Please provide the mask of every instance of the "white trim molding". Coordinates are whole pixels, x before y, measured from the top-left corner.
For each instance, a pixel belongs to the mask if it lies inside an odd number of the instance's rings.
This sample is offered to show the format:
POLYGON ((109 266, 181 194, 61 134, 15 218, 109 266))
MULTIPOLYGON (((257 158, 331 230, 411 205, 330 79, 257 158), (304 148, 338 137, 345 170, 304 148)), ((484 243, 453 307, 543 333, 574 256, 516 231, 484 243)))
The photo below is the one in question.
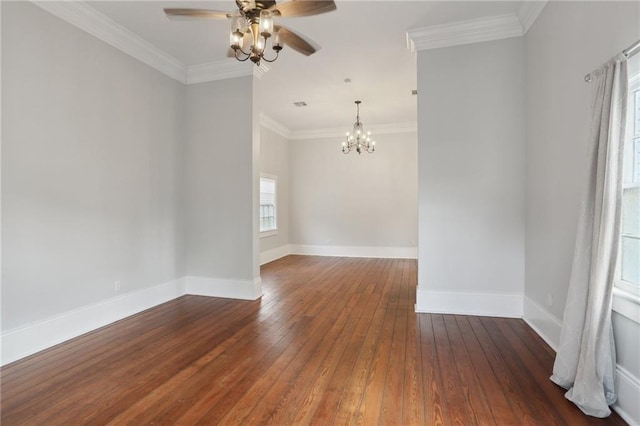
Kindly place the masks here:
POLYGON ((127 293, 93 304, 69 311, 56 316, 5 332, 1 334, 2 348, 0 365, 5 365, 73 338, 110 324, 184 295, 197 295, 248 300, 256 300, 262 296, 261 277, 251 280, 235 280, 187 276, 155 286, 127 293))
POLYGON ((523 36, 524 32, 519 18, 514 13, 482 18, 420 28, 411 29, 407 31, 407 47, 411 52, 440 48, 497 40, 514 37, 523 36))
POLYGON ((523 1, 520 5, 517 14, 523 28, 524 35, 527 33, 546 5, 548 0, 541 0, 539 1, 523 1))
MULTIPOLYGON (((344 128, 328 128, 326 129, 304 130, 297 130, 291 131, 290 139, 295 140, 303 140, 329 138, 340 138, 344 137, 344 128)), ((413 133, 417 132, 417 123, 413 122, 404 122, 400 123, 392 123, 367 125, 367 129, 376 135, 386 134, 413 133)))
POLYGON ((418 287, 417 292, 417 301, 414 312, 423 313, 452 314, 486 316, 492 316, 512 318, 521 318, 523 311, 523 294, 503 293, 482 293, 460 292, 450 292, 427 290, 418 287))
POLYGON ((560 335, 562 327, 562 320, 550 313, 544 308, 527 296, 524 296, 524 307, 523 318, 527 323, 549 346, 555 350, 557 349, 560 339, 560 335))
POLYGON ((612 310, 624 316, 638 324, 640 324, 640 301, 638 296, 622 289, 614 286, 613 293, 612 310))
POLYGON ((177 279, 163 284, 128 293, 58 315, 48 319, 44 320, 2 333, 2 343, 1 364, 4 365, 99 328, 176 298, 185 294, 185 284, 183 279, 177 279))
POLYGON ((155 46, 131 31, 117 23, 85 2, 81 1, 33 1, 34 4, 72 25, 90 34, 130 56, 184 84, 191 84, 252 75, 259 79, 270 68, 265 64, 249 67, 231 58, 200 64, 188 66, 173 56, 155 46))
POLYGON ((245 63, 239 62, 232 58, 205 63, 197 65, 188 66, 186 74, 186 84, 193 84, 246 76, 254 76, 259 79, 263 74, 269 70, 267 66, 263 64, 259 66, 247 67, 245 63))
POLYGON ((285 126, 270 117, 261 111, 259 114, 259 123, 264 127, 272 131, 282 137, 289 140, 292 139, 292 131, 285 126))
POLYGON ((185 286, 186 294, 213 297, 229 298, 245 300, 257 300, 262 296, 261 283, 261 278, 259 277, 253 280, 242 280, 224 279, 205 277, 187 276, 185 279, 185 286))
MULTIPOLYGON (((344 137, 344 128, 332 128, 305 130, 292 130, 262 112, 260 114, 260 125, 270 130, 288 140, 305 140, 329 138, 339 138, 344 137)), ((413 133, 417 132, 417 122, 401 122, 399 123, 392 123, 373 125, 368 125, 367 128, 373 133, 377 135, 386 134, 413 133)))
POLYGON ((262 251, 260 254, 260 266, 265 264, 276 260, 291 254, 291 249, 289 245, 284 245, 268 250, 262 251))
POLYGON ((612 407, 629 425, 636 426, 640 425, 640 396, 640 379, 634 376, 624 368, 617 364, 616 373, 618 398, 616 402, 612 407))
POLYGON ((408 247, 362 246, 337 246, 315 245, 298 245, 294 244, 290 246, 290 254, 339 257, 386 258, 417 259, 417 247, 408 247))
POLYGON ((187 74, 187 67, 178 60, 109 18, 84 2, 80 1, 35 1, 34 4, 76 27, 92 35, 106 43, 178 81, 186 84, 187 74))

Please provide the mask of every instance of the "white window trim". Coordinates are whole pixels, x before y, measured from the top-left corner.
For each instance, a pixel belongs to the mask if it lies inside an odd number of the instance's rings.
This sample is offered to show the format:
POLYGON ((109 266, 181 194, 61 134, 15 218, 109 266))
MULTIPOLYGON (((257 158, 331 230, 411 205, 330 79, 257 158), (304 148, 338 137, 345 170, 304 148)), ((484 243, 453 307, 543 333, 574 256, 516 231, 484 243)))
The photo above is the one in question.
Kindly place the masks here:
MULTIPOLYGON (((621 248, 620 246, 618 257, 618 264, 616 270, 616 278, 614 282, 612 306, 613 311, 628 318, 640 325, 640 292, 633 291, 633 284, 621 280, 621 270, 620 266, 621 248)), ((640 72, 629 78, 629 92, 640 89, 640 72)), ((637 183, 627 184, 624 188, 637 187, 637 183)))
POLYGON ((639 324, 640 324, 640 301, 639 296, 615 285, 613 289, 613 293, 612 310, 626 317, 639 324))
POLYGON ((260 232, 259 238, 263 238, 273 236, 278 234, 278 230, 276 228, 275 230, 261 231, 260 232))
POLYGON ((277 191, 278 184, 278 180, 276 175, 267 174, 262 172, 260 175, 260 179, 264 178, 274 180, 276 189, 275 192, 275 201, 276 205, 275 212, 275 229, 263 231, 259 231, 259 238, 264 238, 274 236, 278 234, 278 189, 277 191))

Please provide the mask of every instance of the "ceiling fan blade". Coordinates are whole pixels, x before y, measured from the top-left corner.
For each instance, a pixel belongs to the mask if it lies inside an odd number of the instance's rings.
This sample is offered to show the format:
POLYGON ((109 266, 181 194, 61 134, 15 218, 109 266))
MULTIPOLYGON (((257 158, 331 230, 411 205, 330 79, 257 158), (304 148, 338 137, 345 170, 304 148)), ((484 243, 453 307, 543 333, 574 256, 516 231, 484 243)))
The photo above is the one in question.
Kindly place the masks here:
POLYGON ((226 19, 232 15, 227 12, 218 11, 205 9, 196 9, 174 8, 165 8, 164 11, 167 17, 172 20, 182 20, 205 19, 226 19))
POLYGON ((320 46, 316 43, 308 39, 305 39, 291 30, 286 27, 280 25, 274 26, 279 32, 282 42, 298 52, 308 56, 320 50, 320 46))
POLYGON ((290 0, 288 2, 277 4, 269 9, 275 14, 284 17, 296 17, 316 15, 336 10, 336 6, 334 0, 290 0))

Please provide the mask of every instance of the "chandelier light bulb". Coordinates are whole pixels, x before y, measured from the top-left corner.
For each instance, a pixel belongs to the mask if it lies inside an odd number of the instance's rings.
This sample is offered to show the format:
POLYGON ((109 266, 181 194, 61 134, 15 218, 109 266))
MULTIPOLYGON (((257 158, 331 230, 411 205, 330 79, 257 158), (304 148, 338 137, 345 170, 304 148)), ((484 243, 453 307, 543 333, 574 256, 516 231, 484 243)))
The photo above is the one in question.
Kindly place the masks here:
POLYGON ((260 35, 266 39, 270 37, 273 32, 273 21, 270 12, 267 10, 262 10, 260 13, 260 35))

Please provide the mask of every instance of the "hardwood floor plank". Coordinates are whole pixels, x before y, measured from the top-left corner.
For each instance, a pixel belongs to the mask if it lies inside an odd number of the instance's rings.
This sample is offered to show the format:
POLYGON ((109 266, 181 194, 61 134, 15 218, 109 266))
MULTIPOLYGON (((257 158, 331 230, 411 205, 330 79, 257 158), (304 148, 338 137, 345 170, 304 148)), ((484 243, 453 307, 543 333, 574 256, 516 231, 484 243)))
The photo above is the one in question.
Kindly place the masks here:
POLYGON ((387 374, 380 414, 379 424, 390 425, 398 425, 402 423, 404 391, 404 369, 406 350, 407 327, 406 320, 406 306, 403 305, 403 299, 404 287, 406 287, 406 278, 404 269, 400 269, 398 279, 401 286, 397 286, 397 296, 392 296, 389 302, 387 309, 391 309, 395 313, 394 317, 394 329, 391 342, 390 361, 390 365, 394 367, 389 370, 387 374))
MULTIPOLYGON (((332 346, 339 337, 338 333, 334 337, 332 333, 325 336, 320 344, 320 349, 308 360, 303 374, 299 374, 290 384, 289 388, 275 405, 267 422, 273 425, 293 424, 293 414, 304 402, 304 398, 312 384, 314 379, 318 376, 321 369, 322 363, 328 356, 332 346)), ((364 281, 369 283, 367 291, 373 294, 378 292, 374 291, 382 286, 381 283, 375 279, 375 275, 382 269, 383 271, 390 266, 390 262, 383 259, 376 259, 375 266, 369 269, 368 276, 364 281)), ((336 318, 334 327, 341 327, 349 313, 343 308, 340 317, 336 318)))
POLYGON ((433 315, 427 314, 419 315, 420 348, 420 352, 423 368, 422 384, 424 396, 424 406, 426 422, 427 425, 447 425, 451 424, 451 417, 449 416, 447 400, 444 394, 445 383, 440 365, 436 348, 436 344, 432 320, 433 315))
POLYGON ((311 322, 307 335, 308 339, 301 339, 289 346, 279 359, 270 366, 252 386, 244 397, 240 398, 222 420, 223 423, 232 424, 239 424, 248 421, 252 424, 261 423, 268 419, 274 407, 285 394, 290 387, 290 383, 299 375, 304 367, 308 366, 309 358, 316 356, 322 357, 323 353, 322 348, 318 349, 324 335, 330 340, 340 331, 340 327, 336 325, 336 320, 342 313, 351 312, 355 307, 351 309, 345 309, 345 303, 335 300, 329 306, 325 306, 324 316, 310 316, 311 322), (259 401, 255 401, 251 395, 262 395, 259 401))
POLYGON ((345 387, 334 421, 335 424, 353 424, 359 415, 363 397, 367 391, 367 383, 377 348, 380 344, 380 336, 382 332, 385 315, 385 310, 378 307, 385 302, 385 296, 391 288, 387 285, 387 290, 380 293, 371 293, 369 299, 366 303, 377 307, 371 319, 364 318, 369 324, 366 335, 362 341, 362 347, 358 358, 353 368, 353 373, 345 387))
POLYGON ((446 329, 443 315, 432 315, 432 325, 435 338, 435 349, 437 353, 439 367, 442 369, 443 388, 442 392, 448 403, 448 411, 451 423, 464 425, 473 424, 478 424, 473 412, 468 411, 467 402, 459 374, 454 361, 453 350, 446 329))
POLYGON ((287 256, 262 267, 263 299, 246 301, 187 295, 0 368, 0 421, 4 425, 165 424, 292 425, 386 425, 512 424, 539 425, 624 424, 617 414, 603 420, 586 417, 563 397, 564 391, 548 381, 554 352, 521 320, 414 313, 417 267, 415 260, 287 256))
POLYGON ((464 395, 475 424, 490 425, 496 423, 490 408, 491 402, 486 400, 486 395, 482 387, 481 381, 484 382, 485 378, 483 377, 479 380, 477 376, 457 323, 454 316, 446 314, 443 318, 446 331, 452 350, 453 360, 456 366, 460 381, 458 385, 464 395))
MULTIPOLYGON (((250 311, 236 309, 228 312, 231 324, 212 333, 206 338, 202 337, 211 325, 205 321, 194 321, 189 329, 170 339, 162 338, 145 347, 136 346, 129 349, 128 353, 117 359, 108 359, 94 367, 104 372, 106 380, 96 382, 87 377, 80 378, 63 388, 68 397, 34 416, 32 421, 37 422, 41 419, 55 419, 66 416, 76 417, 96 406, 102 406, 102 410, 88 414, 87 422, 96 416, 107 418, 130 403, 130 398, 140 394, 144 394, 157 387, 177 372, 188 366, 194 358, 198 358, 206 353, 208 349, 216 346, 228 336, 244 326, 250 311), (152 365, 151 369, 141 369, 132 365, 131 358, 144 365, 152 365), (189 348, 182 351, 178 348, 189 348)), ((255 302, 244 302, 246 306, 255 305, 255 302)))
MULTIPOLYGON (((389 368, 392 341, 395 323, 395 318, 397 311, 392 309, 383 309, 380 305, 380 309, 384 314, 379 334, 379 339, 376 345, 373 362, 370 366, 367 379, 365 391, 362 398, 354 424, 360 424, 365 425, 378 424, 387 375, 389 368)), ((390 287, 394 282, 395 278, 395 268, 393 269, 386 269, 385 277, 385 284, 383 288, 381 302, 384 303, 389 299, 390 287)))
POLYGON ((509 401, 510 396, 504 392, 503 388, 498 378, 494 373, 491 367, 488 357, 484 352, 480 343, 469 322, 468 317, 456 315, 455 320, 459 328, 462 342, 469 357, 469 365, 476 374, 477 380, 480 387, 479 392, 489 398, 488 405, 488 409, 491 413, 495 422, 500 425, 511 424, 517 424, 523 416, 522 412, 515 414, 513 409, 509 401))
MULTIPOLYGON (((498 348, 501 348, 501 357, 510 374, 508 376, 512 384, 516 383, 522 387, 522 392, 518 401, 523 405, 529 406, 527 411, 531 414, 526 417, 526 421, 531 424, 540 424, 540 422, 550 425, 559 425, 565 423, 557 409, 557 405, 566 403, 563 401, 557 400, 555 404, 550 404, 545 394, 539 386, 535 378, 528 369, 528 365, 523 360, 520 356, 517 349, 513 348, 491 317, 481 317, 480 321, 489 334, 491 339, 498 348)), ((577 419, 574 421, 580 423, 583 419, 577 419)))

